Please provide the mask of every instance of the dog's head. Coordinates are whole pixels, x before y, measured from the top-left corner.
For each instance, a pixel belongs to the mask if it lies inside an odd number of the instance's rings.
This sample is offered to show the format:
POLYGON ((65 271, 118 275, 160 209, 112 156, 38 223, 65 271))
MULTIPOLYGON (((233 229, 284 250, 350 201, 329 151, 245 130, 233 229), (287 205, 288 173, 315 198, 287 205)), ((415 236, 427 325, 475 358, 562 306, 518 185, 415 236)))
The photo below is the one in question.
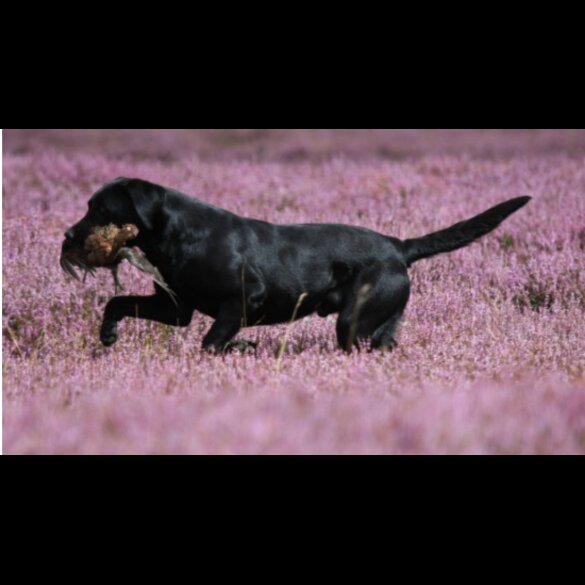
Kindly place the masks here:
POLYGON ((81 220, 66 230, 65 239, 62 245, 61 264, 68 273, 76 276, 75 272, 71 267, 71 263, 86 269, 90 268, 85 261, 84 243, 93 229, 111 224, 121 227, 125 224, 132 224, 138 227, 139 235, 134 243, 139 246, 141 242, 155 229, 165 193, 164 188, 139 179, 118 178, 99 189, 89 200, 87 213, 81 220))

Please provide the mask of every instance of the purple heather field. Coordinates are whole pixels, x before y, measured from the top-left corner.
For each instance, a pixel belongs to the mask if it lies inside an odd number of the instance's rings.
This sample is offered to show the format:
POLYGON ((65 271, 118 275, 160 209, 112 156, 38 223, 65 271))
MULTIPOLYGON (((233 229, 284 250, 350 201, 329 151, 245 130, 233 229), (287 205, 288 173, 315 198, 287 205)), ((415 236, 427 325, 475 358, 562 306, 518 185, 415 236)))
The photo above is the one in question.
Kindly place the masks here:
MULTIPOLYGON (((583 454, 585 448, 585 130, 233 130, 217 131, 7 130, 3 142, 3 314, 3 450, 9 454, 69 453, 458 454, 583 454), (114 288, 107 270, 81 284, 65 278, 58 263, 63 230, 84 215, 88 197, 103 183, 121 175, 139 177, 166 185, 237 213, 280 223, 329 222, 359 225, 402 238, 420 236, 468 218, 504 200, 528 194, 535 199, 488 236, 466 249, 417 263, 411 268, 412 292, 394 352, 344 354, 336 347, 334 318, 309 317, 290 326, 254 327, 238 335, 259 342, 255 352, 214 356, 201 352, 200 343, 212 320, 197 313, 187 330, 131 319, 121 322, 119 343, 106 350, 97 340, 101 313, 114 288), (282 361, 276 358, 286 331, 289 338, 282 361)), ((121 276, 127 292, 150 293, 149 279, 124 265, 121 276)))

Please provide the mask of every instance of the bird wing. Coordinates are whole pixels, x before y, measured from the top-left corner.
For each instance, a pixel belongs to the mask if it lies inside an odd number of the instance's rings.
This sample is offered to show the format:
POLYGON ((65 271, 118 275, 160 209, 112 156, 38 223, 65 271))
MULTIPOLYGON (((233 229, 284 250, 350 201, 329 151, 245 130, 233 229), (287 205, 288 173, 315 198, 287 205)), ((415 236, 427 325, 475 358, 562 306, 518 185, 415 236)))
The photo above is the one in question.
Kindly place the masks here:
POLYGON ((177 305, 177 296, 167 284, 157 268, 149 262, 146 257, 135 249, 125 247, 120 250, 119 255, 129 261, 134 267, 147 274, 164 290, 168 293, 173 302, 177 305))

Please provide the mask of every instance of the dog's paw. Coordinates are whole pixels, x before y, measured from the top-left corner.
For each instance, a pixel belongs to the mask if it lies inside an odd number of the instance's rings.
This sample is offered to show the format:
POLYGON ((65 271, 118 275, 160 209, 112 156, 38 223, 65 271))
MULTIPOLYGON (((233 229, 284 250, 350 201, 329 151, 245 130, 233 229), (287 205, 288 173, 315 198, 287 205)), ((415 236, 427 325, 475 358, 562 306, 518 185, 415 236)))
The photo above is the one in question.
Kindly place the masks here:
POLYGON ((383 344, 378 345, 370 347, 369 351, 370 353, 374 351, 379 351, 383 353, 392 353, 397 349, 398 345, 397 341, 393 338, 383 344))
POLYGON ((116 343, 118 337, 117 330, 117 323, 114 321, 103 321, 100 332, 100 340, 104 346, 109 347, 116 343))
POLYGON ((223 350, 224 354, 225 353, 233 351, 238 351, 243 353, 249 350, 256 350, 258 345, 254 342, 247 340, 237 340, 235 341, 231 341, 226 344, 223 350))
POLYGON ((213 345, 203 346, 203 350, 209 353, 216 354, 223 354, 228 353, 233 351, 237 351, 243 353, 249 350, 255 351, 258 345, 254 342, 246 340, 237 340, 228 342, 222 346, 217 346, 213 345))

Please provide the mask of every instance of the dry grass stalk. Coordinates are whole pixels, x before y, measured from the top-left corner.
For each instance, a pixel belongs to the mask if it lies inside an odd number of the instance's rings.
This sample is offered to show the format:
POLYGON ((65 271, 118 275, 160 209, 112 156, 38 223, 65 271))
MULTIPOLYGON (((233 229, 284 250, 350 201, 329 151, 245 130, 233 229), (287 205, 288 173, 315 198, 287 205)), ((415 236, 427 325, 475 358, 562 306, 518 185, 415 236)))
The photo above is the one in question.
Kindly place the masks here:
POLYGON ((287 325, 284 336, 279 349, 276 366, 276 370, 279 372, 286 347, 289 335, 290 329, 293 323, 296 319, 297 314, 305 298, 308 297, 308 293, 302 293, 299 297, 295 307, 290 321, 287 325))
POLYGON ((7 332, 8 332, 10 337, 14 344, 18 353, 21 358, 23 357, 23 354, 16 338, 16 336, 9 325, 7 325, 6 328, 7 332))

